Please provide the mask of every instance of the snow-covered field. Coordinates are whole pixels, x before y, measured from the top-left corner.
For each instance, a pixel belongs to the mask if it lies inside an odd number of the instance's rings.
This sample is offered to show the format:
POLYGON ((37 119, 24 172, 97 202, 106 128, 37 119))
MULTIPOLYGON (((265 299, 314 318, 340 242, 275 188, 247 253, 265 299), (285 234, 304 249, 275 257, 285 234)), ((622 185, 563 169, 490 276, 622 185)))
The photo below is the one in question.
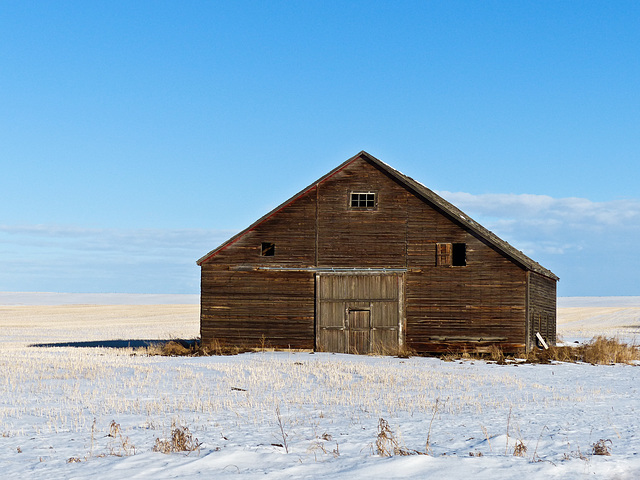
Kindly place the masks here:
MULTIPOLYGON (((640 478, 640 367, 624 365, 596 366, 581 364, 524 365, 497 365, 479 361, 447 362, 432 358, 371 357, 300 352, 262 352, 225 357, 152 357, 136 355, 133 348, 106 348, 116 343, 136 345, 139 340, 197 337, 198 333, 198 304, 191 301, 169 305, 141 305, 152 300, 114 299, 111 305, 42 305, 42 299, 13 301, 10 294, 0 294, 0 470, 3 478, 210 478, 478 478, 640 478), (186 427, 201 444, 198 452, 165 454, 152 451, 157 439, 169 437, 173 425, 186 427), (380 419, 387 421, 400 450, 430 454, 382 457, 377 447, 380 419), (593 445, 602 439, 611 456, 593 455, 593 445), (54 343, 62 346, 31 346, 54 343)), ((559 299, 559 333, 564 337, 577 339, 619 332, 632 339, 640 323, 640 297, 613 299, 559 299)))

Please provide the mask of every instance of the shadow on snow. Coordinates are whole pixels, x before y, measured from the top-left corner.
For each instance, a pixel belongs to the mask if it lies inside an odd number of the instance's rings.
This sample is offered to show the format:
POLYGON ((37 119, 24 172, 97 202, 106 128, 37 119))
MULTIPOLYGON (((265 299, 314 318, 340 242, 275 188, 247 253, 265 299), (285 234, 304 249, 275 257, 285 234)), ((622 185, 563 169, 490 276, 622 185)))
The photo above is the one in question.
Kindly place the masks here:
POLYGON ((29 347, 63 347, 86 348, 112 348, 116 349, 149 347, 155 345, 162 346, 170 342, 174 342, 179 344, 186 348, 190 348, 197 345, 198 341, 194 339, 187 340, 183 339, 172 339, 168 340, 154 339, 147 340, 145 339, 133 339, 129 340, 108 340, 88 341, 70 342, 48 343, 42 343, 30 344, 29 347))

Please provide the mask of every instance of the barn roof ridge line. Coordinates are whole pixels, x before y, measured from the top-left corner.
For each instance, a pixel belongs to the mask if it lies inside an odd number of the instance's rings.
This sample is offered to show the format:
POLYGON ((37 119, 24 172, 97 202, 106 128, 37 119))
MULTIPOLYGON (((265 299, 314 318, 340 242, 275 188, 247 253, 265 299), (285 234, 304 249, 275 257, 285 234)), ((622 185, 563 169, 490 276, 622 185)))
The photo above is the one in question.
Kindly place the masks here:
POLYGON ((345 168, 359 158, 363 158, 367 161, 379 167, 398 182, 438 209, 453 220, 467 228, 482 238, 525 268, 555 280, 560 279, 556 275, 496 235, 439 195, 421 183, 395 169, 367 152, 363 150, 347 160, 261 217, 246 228, 200 258, 196 263, 201 265, 222 250, 233 244, 243 236, 302 196, 333 176, 345 168))

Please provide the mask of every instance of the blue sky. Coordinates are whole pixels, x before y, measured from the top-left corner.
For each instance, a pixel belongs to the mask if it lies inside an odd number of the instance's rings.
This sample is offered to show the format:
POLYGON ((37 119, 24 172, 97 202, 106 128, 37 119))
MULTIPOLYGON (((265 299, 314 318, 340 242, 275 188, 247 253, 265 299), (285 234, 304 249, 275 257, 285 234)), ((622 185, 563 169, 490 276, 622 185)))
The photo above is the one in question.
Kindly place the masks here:
POLYGON ((196 259, 358 151, 365 150, 432 189, 561 277, 559 295, 640 295, 638 239, 640 231, 640 2, 505 1, 201 2, 0 2, 0 291, 198 293, 199 275, 196 259))

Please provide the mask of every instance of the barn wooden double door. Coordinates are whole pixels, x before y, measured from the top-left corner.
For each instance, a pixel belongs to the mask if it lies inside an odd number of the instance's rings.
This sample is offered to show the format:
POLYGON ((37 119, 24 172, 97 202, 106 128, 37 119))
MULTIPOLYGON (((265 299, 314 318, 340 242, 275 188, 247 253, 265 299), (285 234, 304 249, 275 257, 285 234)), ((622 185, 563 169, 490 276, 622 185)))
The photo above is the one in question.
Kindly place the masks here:
POLYGON ((316 348, 320 351, 361 354, 376 353, 392 353, 402 344, 403 326, 403 275, 395 273, 322 273, 317 275, 316 290, 316 348))

